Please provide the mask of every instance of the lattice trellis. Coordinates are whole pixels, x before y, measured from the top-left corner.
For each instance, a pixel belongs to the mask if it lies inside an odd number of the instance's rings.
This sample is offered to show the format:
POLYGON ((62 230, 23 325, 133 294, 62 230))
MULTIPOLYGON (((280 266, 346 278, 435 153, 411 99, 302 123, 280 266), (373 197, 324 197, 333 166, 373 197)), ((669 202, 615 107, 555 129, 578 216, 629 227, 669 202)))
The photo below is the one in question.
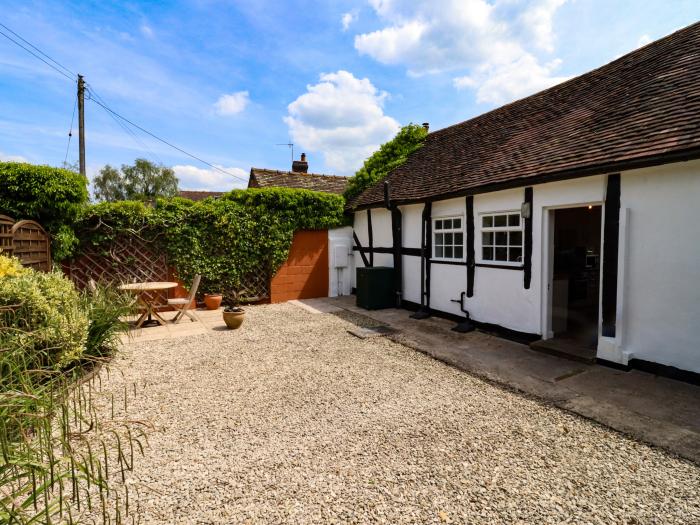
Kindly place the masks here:
POLYGON ((87 286, 90 280, 105 284, 117 284, 152 281, 168 281, 168 268, 165 254, 157 250, 153 243, 132 235, 125 235, 118 238, 108 248, 94 248, 83 249, 80 256, 63 265, 64 270, 77 286, 82 289, 87 286))
MULTIPOLYGON (((134 282, 161 281, 172 280, 165 254, 154 243, 133 235, 126 234, 116 239, 108 249, 84 249, 79 257, 64 264, 64 271, 79 289, 85 288, 91 280, 105 284, 118 284, 134 282)), ((244 300, 261 301, 269 298, 269 276, 261 263, 259 271, 254 272, 245 279, 239 296, 244 300)), ((164 304, 167 298, 167 294, 163 293, 158 298, 159 304, 164 304)), ((220 290, 228 299, 233 295, 230 290, 220 290)))

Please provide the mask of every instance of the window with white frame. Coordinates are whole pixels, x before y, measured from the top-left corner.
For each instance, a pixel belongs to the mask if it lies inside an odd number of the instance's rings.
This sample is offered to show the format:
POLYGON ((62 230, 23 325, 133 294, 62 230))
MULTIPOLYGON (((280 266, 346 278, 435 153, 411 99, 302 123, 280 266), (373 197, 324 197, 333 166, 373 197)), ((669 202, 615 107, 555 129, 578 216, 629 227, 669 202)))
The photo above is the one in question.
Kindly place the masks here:
POLYGON ((523 247, 523 237, 521 216, 519 212, 500 212, 502 213, 485 214, 481 216, 481 222, 482 238, 481 257, 483 261, 516 264, 522 263, 523 247))
POLYGON ((438 218, 433 220, 433 256, 436 259, 451 260, 463 260, 464 256, 464 242, 463 217, 459 216, 438 218))

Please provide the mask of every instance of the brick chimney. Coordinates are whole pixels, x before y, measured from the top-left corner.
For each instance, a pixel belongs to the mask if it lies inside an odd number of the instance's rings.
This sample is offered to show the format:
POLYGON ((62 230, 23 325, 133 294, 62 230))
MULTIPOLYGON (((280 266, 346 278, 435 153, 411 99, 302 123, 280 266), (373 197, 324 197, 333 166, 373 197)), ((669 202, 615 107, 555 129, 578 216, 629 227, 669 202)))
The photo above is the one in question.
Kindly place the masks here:
POLYGON ((306 160, 306 153, 301 153, 300 160, 294 160, 292 164, 292 171, 300 173, 308 173, 308 163, 306 160))
POLYGON ((422 123, 423 128, 427 131, 429 131, 429 123, 427 122, 423 122, 425 123, 422 123))

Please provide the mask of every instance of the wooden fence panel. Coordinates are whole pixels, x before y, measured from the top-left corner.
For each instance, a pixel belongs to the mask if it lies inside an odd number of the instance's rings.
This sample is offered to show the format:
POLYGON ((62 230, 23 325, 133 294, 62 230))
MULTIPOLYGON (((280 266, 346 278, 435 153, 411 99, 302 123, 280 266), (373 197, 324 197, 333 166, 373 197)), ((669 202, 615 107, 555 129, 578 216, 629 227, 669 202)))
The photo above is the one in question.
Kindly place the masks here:
POLYGON ((38 270, 47 272, 51 270, 52 265, 50 249, 50 238, 40 224, 34 221, 28 220, 23 220, 14 224, 11 229, 13 246, 13 255, 19 259, 23 265, 38 270))
POLYGON ((14 223, 13 219, 4 215, 0 215, 0 251, 6 255, 13 255, 14 247, 12 231, 12 227, 14 223))

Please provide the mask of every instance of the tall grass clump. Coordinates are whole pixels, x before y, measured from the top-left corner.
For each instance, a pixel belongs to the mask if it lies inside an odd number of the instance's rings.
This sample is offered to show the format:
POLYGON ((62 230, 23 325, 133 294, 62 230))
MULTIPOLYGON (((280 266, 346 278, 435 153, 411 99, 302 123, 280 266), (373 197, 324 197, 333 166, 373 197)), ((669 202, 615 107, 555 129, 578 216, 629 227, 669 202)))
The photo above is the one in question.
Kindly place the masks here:
POLYGON ((111 397, 112 418, 98 417, 97 402, 102 397, 98 364, 114 353, 119 335, 126 328, 119 318, 129 311, 129 304, 123 296, 107 289, 98 289, 88 294, 81 294, 59 273, 42 273, 22 268, 16 260, 0 255, 0 523, 18 525, 64 523, 78 523, 88 516, 92 522, 125 523, 129 512, 129 494, 110 495, 110 479, 123 479, 125 472, 133 468, 135 452, 142 452, 145 434, 129 423, 124 413, 127 407, 128 393, 125 387, 122 400, 111 397), (115 401, 120 408, 115 413, 115 401))

